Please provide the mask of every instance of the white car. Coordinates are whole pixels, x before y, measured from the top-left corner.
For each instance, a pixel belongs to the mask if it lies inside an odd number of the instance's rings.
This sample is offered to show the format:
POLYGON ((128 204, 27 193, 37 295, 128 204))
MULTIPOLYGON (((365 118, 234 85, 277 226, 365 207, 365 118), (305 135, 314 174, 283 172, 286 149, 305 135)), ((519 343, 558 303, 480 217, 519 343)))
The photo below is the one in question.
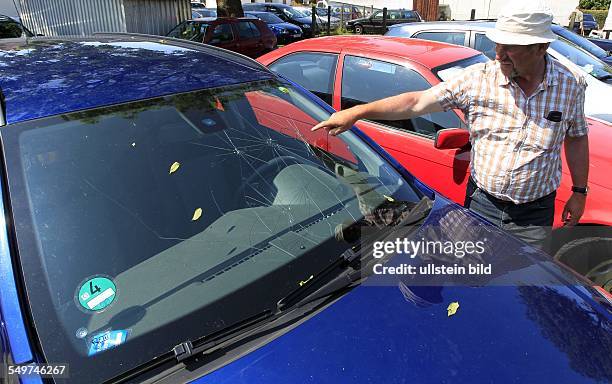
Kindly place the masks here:
MULTIPOLYGON (((612 98, 612 67, 560 36, 557 40, 551 43, 548 51, 550 55, 569 68, 586 74, 587 87, 585 99, 585 114, 590 117, 612 123, 612 110, 610 102, 612 98)), ((495 43, 486 37, 485 32, 495 26, 495 22, 471 21, 462 21, 458 22, 433 22, 401 24, 390 26, 386 36, 392 36, 416 38, 438 41, 471 47, 482 52, 493 60, 495 56, 495 43)))

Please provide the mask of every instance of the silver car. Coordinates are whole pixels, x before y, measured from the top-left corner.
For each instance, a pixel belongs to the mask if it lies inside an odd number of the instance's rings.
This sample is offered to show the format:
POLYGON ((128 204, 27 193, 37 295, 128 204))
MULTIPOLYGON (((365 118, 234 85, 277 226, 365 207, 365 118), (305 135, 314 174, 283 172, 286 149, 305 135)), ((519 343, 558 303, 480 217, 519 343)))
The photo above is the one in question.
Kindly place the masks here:
MULTIPOLYGON (((605 121, 612 122, 612 112, 609 101, 612 97, 612 67, 597 58, 574 44, 558 35, 558 39, 551 44, 547 52, 564 65, 579 72, 581 71, 587 74, 586 79, 588 84, 585 100, 585 113, 590 117, 605 121)), ((491 59, 495 59, 495 43, 486 37, 485 32, 495 27, 495 23, 491 21, 445 21, 443 22, 409 23, 390 26, 386 36, 392 36, 416 38, 443 42, 471 47, 482 52, 491 59)))

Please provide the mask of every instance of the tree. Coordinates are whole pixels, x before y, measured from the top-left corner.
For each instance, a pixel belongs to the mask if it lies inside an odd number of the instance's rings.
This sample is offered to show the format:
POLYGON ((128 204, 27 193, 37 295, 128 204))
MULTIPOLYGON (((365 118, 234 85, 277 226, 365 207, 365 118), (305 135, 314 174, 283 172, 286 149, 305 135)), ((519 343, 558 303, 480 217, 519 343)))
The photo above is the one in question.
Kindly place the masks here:
POLYGON ((580 0, 579 4, 579 8, 582 9, 605 10, 608 10, 610 6, 611 0, 580 0))
POLYGON ((217 11, 218 17, 243 17, 244 15, 242 4, 240 0, 217 0, 217 11))

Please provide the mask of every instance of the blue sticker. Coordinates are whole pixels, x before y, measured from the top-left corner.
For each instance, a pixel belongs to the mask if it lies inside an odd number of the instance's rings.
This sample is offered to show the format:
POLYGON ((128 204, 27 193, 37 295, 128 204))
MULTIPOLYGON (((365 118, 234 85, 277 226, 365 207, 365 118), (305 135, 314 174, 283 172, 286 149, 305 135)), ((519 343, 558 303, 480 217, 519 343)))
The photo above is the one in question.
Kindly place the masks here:
POLYGON ((88 357, 98 353, 106 350, 111 349, 123 343, 127 340, 128 330, 117 330, 115 331, 109 331, 98 334, 93 336, 89 344, 88 357))

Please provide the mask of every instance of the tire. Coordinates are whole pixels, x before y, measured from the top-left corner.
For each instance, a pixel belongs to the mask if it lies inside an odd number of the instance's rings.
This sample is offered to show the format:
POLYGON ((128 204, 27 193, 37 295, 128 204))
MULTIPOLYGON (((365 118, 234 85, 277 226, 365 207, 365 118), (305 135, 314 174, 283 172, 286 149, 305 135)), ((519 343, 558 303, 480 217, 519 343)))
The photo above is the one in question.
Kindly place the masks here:
POLYGON ((573 240, 563 245, 554 255, 554 259, 559 261, 571 268, 578 273, 590 279, 597 285, 603 287, 607 292, 612 292, 612 238, 602 237, 587 237, 573 240))
POLYGON ((354 26, 355 34, 365 34, 364 29, 362 25, 357 24, 354 26))

